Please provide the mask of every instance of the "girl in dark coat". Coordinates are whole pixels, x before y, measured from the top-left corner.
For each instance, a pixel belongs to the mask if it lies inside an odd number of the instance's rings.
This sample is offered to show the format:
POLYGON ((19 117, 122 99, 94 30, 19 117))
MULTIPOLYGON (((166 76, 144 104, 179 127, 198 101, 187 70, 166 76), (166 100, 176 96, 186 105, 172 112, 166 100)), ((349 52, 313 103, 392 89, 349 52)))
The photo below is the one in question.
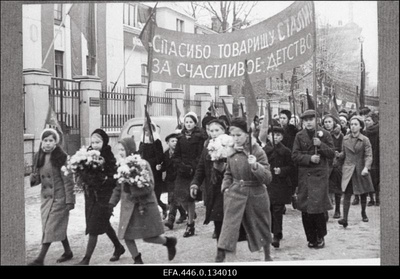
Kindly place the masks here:
POLYGON ((148 161, 151 167, 154 176, 155 188, 155 192, 157 199, 158 205, 162 208, 164 220, 167 216, 167 205, 161 201, 161 196, 163 189, 162 170, 157 170, 156 166, 162 163, 163 157, 163 149, 161 141, 157 132, 155 124, 151 122, 152 136, 152 140, 150 134, 150 129, 147 123, 143 126, 143 131, 144 135, 141 136, 141 140, 138 152, 142 159, 148 161))
POLYGON ((66 163, 67 159, 67 155, 59 145, 60 138, 56 130, 52 129, 45 129, 40 136, 41 142, 39 151, 35 157, 35 167, 38 171, 41 182, 41 205, 42 229, 43 233, 42 238, 42 247, 39 255, 30 265, 43 265, 46 254, 52 242, 61 241, 64 248, 64 254, 56 262, 63 262, 71 259, 73 256, 67 236, 67 229, 69 217, 69 211, 74 208, 75 200, 75 196, 73 192, 73 180, 71 175, 64 175, 61 169, 66 163))
MULTIPOLYGON (((214 232, 218 241, 223 219, 223 197, 221 191, 221 185, 226 165, 226 159, 221 159, 218 161, 212 161, 207 146, 203 148, 201 157, 196 169, 194 177, 191 183, 191 195, 193 199, 195 199, 200 185, 205 182, 204 194, 205 199, 204 203, 206 207, 206 212, 204 224, 208 224, 210 221, 214 221, 214 232)), ((226 127, 224 121, 215 119, 208 122, 210 135, 212 140, 216 139, 218 136, 226 133, 226 127)))
POLYGON ((374 198, 374 192, 369 193, 370 199, 369 203, 366 205, 370 206, 374 205, 379 206, 380 204, 380 168, 379 135, 379 118, 378 114, 372 112, 365 117, 366 130, 365 128, 365 134, 370 141, 372 149, 373 157, 370 173, 374 188, 375 194, 375 201, 374 198))
MULTIPOLYGON (((118 231, 118 237, 124 240, 131 254, 135 264, 144 264, 135 242, 136 239, 142 239, 146 242, 158 244, 162 244, 167 247, 169 260, 174 259, 176 252, 176 245, 177 241, 175 237, 167 237, 163 236, 164 230, 160 214, 158 210, 157 199, 154 190, 154 178, 152 173, 150 164, 147 162, 146 168, 150 171, 150 186, 136 189, 134 193, 127 189, 128 184, 118 183, 114 190, 109 202, 111 208, 115 207, 121 200, 120 221, 118 231), (141 205, 145 207, 142 213, 139 208, 141 205), (140 205, 139 202, 138 197, 140 197, 140 205)), ((131 142, 131 138, 124 138, 119 142, 126 147, 126 154, 120 153, 121 157, 124 158, 136 152, 135 147, 131 142)))
POLYGON ((331 196, 331 201, 335 203, 335 212, 333 218, 340 218, 340 206, 342 193, 341 188, 341 179, 342 175, 341 166, 337 158, 342 149, 342 144, 344 135, 342 134, 341 129, 340 120, 330 114, 326 114, 323 119, 323 128, 331 134, 334 145, 335 155, 334 159, 328 161, 330 174, 329 179, 329 193, 331 196), (334 200, 332 197, 333 194, 334 200))
POLYGON ((272 129, 268 131, 269 140, 263 149, 267 155, 272 175, 272 181, 267 187, 271 205, 272 227, 273 239, 271 244, 276 248, 280 246, 280 241, 283 237, 282 230, 283 232, 283 217, 285 206, 285 204, 291 204, 292 190, 293 190, 290 178, 294 170, 294 164, 291 157, 291 151, 285 146, 281 142, 283 138, 284 130, 280 127, 273 127, 274 137, 274 141, 272 138, 272 129), (273 147, 273 141, 275 144, 273 147))
POLYGON ((89 186, 85 188, 85 207, 86 229, 86 234, 89 234, 89 238, 86 250, 86 254, 82 260, 78 265, 88 265, 97 243, 98 235, 106 233, 116 248, 113 255, 110 259, 110 261, 117 261, 119 258, 125 251, 109 221, 112 211, 109 210, 109 201, 116 183, 114 176, 116 172, 116 160, 111 149, 110 144, 108 146, 109 138, 106 132, 101 129, 96 129, 91 136, 91 146, 89 146, 88 150, 96 150, 100 151, 100 156, 105 159, 104 170, 95 177, 91 177, 90 181, 83 182, 89 186))
POLYGON ((326 130, 316 128, 315 120, 316 114, 315 110, 306 110, 301 116, 305 128, 297 133, 293 146, 292 157, 293 161, 298 164, 298 190, 297 209, 302 212, 302 221, 309 248, 323 248, 325 245, 324 237, 327 233, 327 229, 325 212, 333 208, 329 198, 329 175, 328 160, 333 159, 335 155, 332 137, 326 130), (317 129, 317 137, 315 137, 315 129, 317 129), (314 151, 317 147, 317 152, 314 151))
MULTIPOLYGON (((190 195, 190 184, 192 180, 203 149, 204 143, 206 136, 196 125, 198 120, 197 115, 193 112, 188 112, 184 118, 184 127, 181 132, 182 136, 179 137, 173 157, 173 160, 177 169, 177 176, 175 182, 175 196, 178 201, 188 213, 188 223, 183 237, 188 237, 193 236, 195 231, 194 225, 195 207, 195 200, 190 195)), ((201 195, 197 194, 198 198, 201 195)))

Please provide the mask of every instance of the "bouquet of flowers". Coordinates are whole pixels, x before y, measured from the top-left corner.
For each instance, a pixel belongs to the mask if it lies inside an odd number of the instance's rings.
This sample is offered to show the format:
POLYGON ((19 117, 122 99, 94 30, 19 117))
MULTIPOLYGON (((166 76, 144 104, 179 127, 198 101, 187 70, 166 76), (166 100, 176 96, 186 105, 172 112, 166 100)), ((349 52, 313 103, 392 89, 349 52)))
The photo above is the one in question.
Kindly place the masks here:
POLYGON ((215 139, 211 139, 207 147, 209 155, 210 155, 212 161, 217 161, 228 157, 234 144, 233 138, 230 136, 226 134, 222 134, 215 139))
POLYGON ((71 173, 78 177, 81 183, 76 183, 74 191, 76 192, 80 192, 84 191, 86 187, 94 186, 102 183, 104 179, 102 173, 104 169, 104 158, 100 156, 100 152, 96 150, 87 150, 85 146, 83 146, 72 156, 68 156, 67 162, 67 166, 63 166, 61 170, 65 173, 63 174, 67 176, 71 173))
POLYGON ((118 163, 117 175, 115 173, 114 178, 122 185, 124 192, 126 192, 132 200, 135 200, 139 205, 139 210, 140 214, 144 214, 144 206, 141 202, 141 197, 145 196, 152 192, 152 188, 150 186, 150 172, 148 168, 148 163, 139 156, 141 155, 130 155, 118 163))

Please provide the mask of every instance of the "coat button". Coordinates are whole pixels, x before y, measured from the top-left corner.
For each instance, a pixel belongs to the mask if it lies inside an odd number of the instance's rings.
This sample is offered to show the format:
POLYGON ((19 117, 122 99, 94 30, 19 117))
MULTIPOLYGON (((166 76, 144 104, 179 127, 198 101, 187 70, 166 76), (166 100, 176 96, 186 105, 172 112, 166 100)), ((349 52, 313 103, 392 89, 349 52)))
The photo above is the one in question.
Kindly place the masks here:
POLYGON ((312 174, 308 173, 306 174, 309 176, 312 174))
POLYGON ((43 175, 41 175, 41 178, 44 179, 46 177, 43 175))
POLYGON ((50 185, 49 188, 52 189, 53 187, 54 186, 50 185))
POLYGON ((51 199, 51 198, 54 196, 50 195, 47 197, 51 199))
POLYGON ((49 175, 46 177, 51 178, 51 176, 49 175))

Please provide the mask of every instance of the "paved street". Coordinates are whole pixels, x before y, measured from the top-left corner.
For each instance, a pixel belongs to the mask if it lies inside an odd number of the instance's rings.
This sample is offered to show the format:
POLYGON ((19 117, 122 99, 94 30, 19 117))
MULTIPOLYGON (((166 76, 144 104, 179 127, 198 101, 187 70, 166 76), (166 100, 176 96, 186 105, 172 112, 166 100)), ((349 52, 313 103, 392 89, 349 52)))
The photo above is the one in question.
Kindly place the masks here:
MULTIPOLYGON (((332 219, 333 211, 330 211, 330 218, 328 222, 328 234, 325 239, 326 245, 324 249, 308 249, 301 221, 301 213, 288 205, 286 214, 284 218, 283 231, 284 237, 278 250, 271 247, 271 252, 274 262, 268 263, 263 262, 263 251, 251 253, 248 249, 246 241, 238 243, 236 254, 227 254, 227 262, 236 265, 243 264, 292 265, 315 264, 337 264, 341 265, 352 264, 360 264, 375 265, 380 263, 380 229, 379 206, 367 207, 367 214, 370 220, 367 224, 361 221, 360 205, 350 207, 349 226, 345 229, 337 223, 337 219, 332 219)), ((182 237, 185 228, 185 224, 176 225, 172 231, 166 228, 165 235, 178 237, 177 254, 174 260, 170 262, 167 259, 167 249, 161 245, 145 243, 141 240, 136 241, 143 260, 147 264, 170 264, 177 265, 198 264, 213 265, 216 252, 216 240, 211 238, 213 231, 213 224, 203 225, 205 209, 200 201, 196 208, 197 215, 195 236, 187 238, 182 237)), ((26 210, 26 248, 27 262, 32 261, 38 254, 40 250, 41 229, 40 212, 40 186, 31 188, 27 184, 28 180, 26 177, 25 182, 26 210)), ((74 255, 71 261, 56 265, 71 265, 80 261, 84 255, 87 241, 87 237, 84 233, 85 228, 84 211, 84 201, 82 193, 76 196, 76 204, 75 209, 71 211, 68 231, 68 235, 74 255)), ((133 260, 127 250, 118 262, 108 262, 113 252, 113 245, 105 234, 99 237, 97 246, 91 261, 91 265, 123 265, 132 264, 133 260)), ((60 242, 51 245, 45 261, 45 265, 55 265, 56 259, 64 252, 60 242)), ((118 204, 111 219, 112 226, 117 230, 119 219, 119 206, 118 204)), ((165 202, 167 197, 163 194, 162 198, 165 202)))

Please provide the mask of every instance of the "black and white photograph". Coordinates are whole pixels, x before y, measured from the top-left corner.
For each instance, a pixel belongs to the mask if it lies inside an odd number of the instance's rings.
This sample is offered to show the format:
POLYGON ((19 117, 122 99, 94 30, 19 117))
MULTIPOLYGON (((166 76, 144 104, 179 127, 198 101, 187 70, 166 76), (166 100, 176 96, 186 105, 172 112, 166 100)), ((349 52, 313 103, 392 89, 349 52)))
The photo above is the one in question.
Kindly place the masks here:
POLYGON ((1 167, 1 266, 158 266, 162 276, 237 276, 241 266, 375 266, 399 264, 398 102, 399 98, 398 66, 398 1, 74 1, 2 1, 1 167))

